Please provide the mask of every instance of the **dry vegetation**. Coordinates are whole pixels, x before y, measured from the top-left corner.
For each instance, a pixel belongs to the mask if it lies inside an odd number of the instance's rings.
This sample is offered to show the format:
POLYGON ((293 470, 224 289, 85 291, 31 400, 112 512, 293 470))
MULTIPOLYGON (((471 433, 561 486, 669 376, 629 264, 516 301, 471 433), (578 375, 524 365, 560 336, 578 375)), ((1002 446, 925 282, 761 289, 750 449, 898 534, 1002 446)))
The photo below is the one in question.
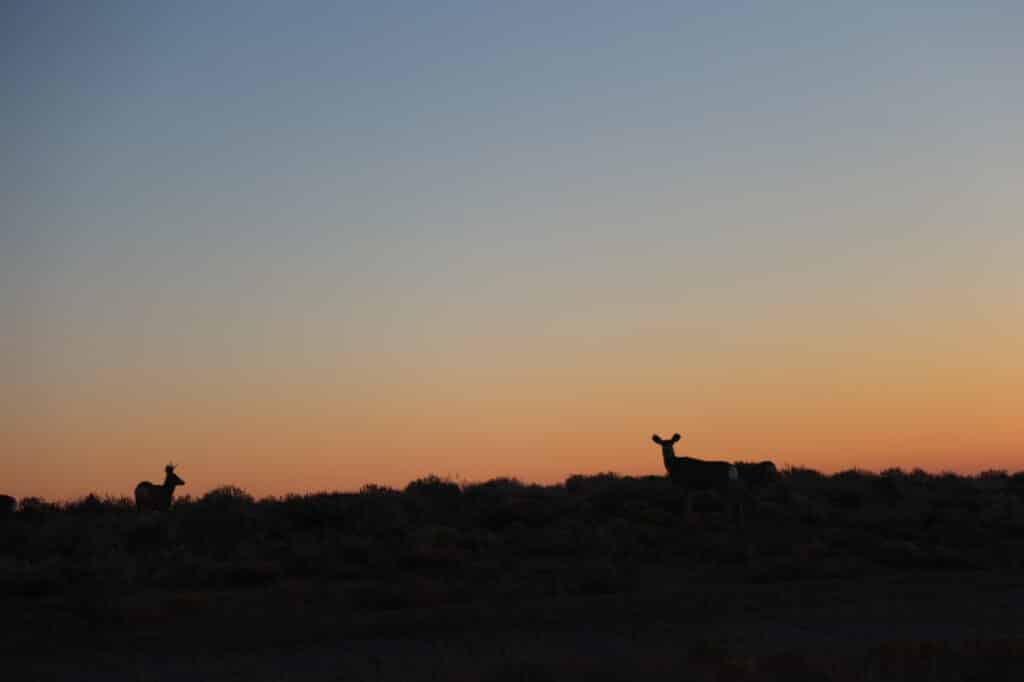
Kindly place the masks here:
MULTIPOLYGON (((883 620, 969 616, 977 598, 965 585, 1014 592, 1024 569, 1024 473, 989 472, 973 478, 892 470, 877 474, 849 470, 829 477, 807 469, 789 469, 748 508, 746 529, 733 530, 713 494, 696 501, 697 520, 683 518, 679 493, 662 477, 572 476, 559 486, 538 486, 505 479, 461 486, 435 477, 414 481, 403 492, 371 485, 356 493, 328 493, 257 500, 233 486, 176 501, 169 513, 136 513, 128 499, 85 498, 65 505, 25 498, 14 514, 0 520, 0 593, 13 626, 0 651, 26 661, 55 644, 71 661, 84 653, 116 662, 124 651, 241 651, 359 641, 481 637, 482 633, 551 632, 550 645, 521 660, 479 643, 477 656, 448 654, 444 669, 419 666, 411 678, 543 680, 603 675, 610 679, 677 677, 684 670, 700 679, 907 679, 958 679, 995 668, 1024 671, 1022 640, 1007 636, 965 641, 886 639, 884 633, 859 649, 755 646, 729 635, 756 621, 818 616, 840 622, 861 620, 869 604, 883 620), (568 656, 558 636, 593 628, 590 656, 568 656), (679 639, 694 624, 706 635, 679 639)), ((365 657, 348 664, 353 675, 391 679, 382 659, 365 657)))

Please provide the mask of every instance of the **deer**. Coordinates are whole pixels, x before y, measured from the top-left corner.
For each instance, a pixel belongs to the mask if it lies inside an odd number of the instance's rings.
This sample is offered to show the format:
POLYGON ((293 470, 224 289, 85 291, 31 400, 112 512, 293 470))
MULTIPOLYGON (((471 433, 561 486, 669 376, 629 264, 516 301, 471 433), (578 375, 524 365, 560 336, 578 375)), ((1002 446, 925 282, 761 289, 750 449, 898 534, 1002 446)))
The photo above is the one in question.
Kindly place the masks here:
POLYGON ((684 491, 687 520, 692 516, 692 491, 700 491, 715 490, 723 499, 730 514, 735 513, 737 525, 743 526, 743 498, 744 486, 737 467, 732 463, 724 461, 709 461, 675 455, 674 446, 682 437, 677 433, 670 439, 662 439, 656 433, 651 439, 662 448, 664 465, 672 483, 684 491))
POLYGON ((135 498, 137 510, 142 511, 150 510, 155 511, 166 511, 170 508, 175 486, 185 485, 185 481, 175 474, 175 464, 168 464, 165 468, 166 477, 163 485, 156 485, 148 481, 140 482, 135 489, 135 498))

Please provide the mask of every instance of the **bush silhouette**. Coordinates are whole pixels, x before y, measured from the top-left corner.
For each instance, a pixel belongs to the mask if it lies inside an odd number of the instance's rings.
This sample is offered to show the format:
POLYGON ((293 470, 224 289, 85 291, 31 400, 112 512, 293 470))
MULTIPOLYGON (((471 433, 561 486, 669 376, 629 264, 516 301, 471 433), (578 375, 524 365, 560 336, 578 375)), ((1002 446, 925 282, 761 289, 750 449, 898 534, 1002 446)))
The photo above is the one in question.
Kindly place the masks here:
MULTIPOLYGON (((1019 571, 1024 569, 1024 546, 1015 540, 1024 526, 1024 475, 999 472, 973 477, 888 470, 881 474, 852 470, 828 477, 812 470, 788 468, 761 512, 749 514, 750 529, 741 532, 731 526, 714 500, 698 505, 699 523, 687 523, 680 494, 664 476, 573 475, 559 485, 534 485, 507 478, 463 485, 433 475, 412 482, 401 491, 372 485, 352 493, 323 492, 258 500, 238 486, 221 486, 196 499, 182 496, 165 514, 137 513, 130 499, 89 496, 62 505, 27 497, 13 516, 0 520, 0 595, 79 595, 82 603, 139 599, 142 594, 180 594, 191 590, 280 589, 307 584, 339 613, 358 614, 453 605, 595 598, 618 594, 629 599, 687 588, 689 578, 780 585, 807 580, 861 579, 865 576, 953 571, 1019 571)), ((90 617, 107 618, 108 607, 95 606, 90 617)))

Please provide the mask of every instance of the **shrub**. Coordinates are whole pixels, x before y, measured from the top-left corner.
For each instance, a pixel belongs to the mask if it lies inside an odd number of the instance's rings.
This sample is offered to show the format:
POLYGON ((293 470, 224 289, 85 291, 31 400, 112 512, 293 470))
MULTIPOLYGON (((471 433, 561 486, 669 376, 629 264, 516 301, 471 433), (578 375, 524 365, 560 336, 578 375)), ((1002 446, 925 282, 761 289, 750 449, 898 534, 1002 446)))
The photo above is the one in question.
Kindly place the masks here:
POLYGON ((849 484, 860 483, 865 483, 870 480, 876 478, 876 474, 862 469, 854 468, 838 472, 832 476, 830 480, 835 483, 845 483, 849 484))
POLYGON ((442 478, 432 474, 426 477, 415 480, 409 483, 404 491, 408 494, 413 494, 441 498, 455 498, 461 496, 461 489, 458 484, 447 479, 442 478))
POLYGON ((918 468, 913 469, 909 476, 917 483, 925 484, 931 481, 934 477, 924 470, 918 467, 918 468))
POLYGON ((887 472, 871 481, 870 489, 873 496, 880 498, 886 503, 890 505, 894 505, 906 498, 905 479, 902 472, 896 473, 887 472))
POLYGON ((571 494, 580 494, 593 493, 599 490, 605 489, 616 484, 621 479, 615 472, 607 472, 589 476, 577 474, 572 475, 567 478, 564 485, 567 491, 571 494))
POLYGON ((975 484, 977 488, 988 493, 999 491, 1005 491, 1010 486, 1010 478, 1005 470, 986 470, 979 473, 974 480, 975 484))
POLYGON ((1018 472, 1012 475, 1009 480, 1009 490, 1016 496, 1024 498, 1024 471, 1018 472))
POLYGON ((55 515, 60 512, 60 508, 57 504, 48 502, 39 497, 27 497, 20 500, 19 516, 25 519, 38 521, 55 515))
POLYGON ((392 488, 375 484, 365 484, 360 488, 359 493, 360 495, 369 496, 384 496, 399 495, 400 493, 396 490, 392 488))
POLYGON ((808 468, 791 466, 783 469, 780 473, 781 480, 796 487, 803 488, 809 488, 818 487, 825 480, 825 476, 820 472, 816 470, 808 468))
POLYGON ((93 493, 85 497, 68 503, 64 507, 64 511, 76 514, 96 515, 107 513, 121 513, 131 511, 134 507, 134 501, 126 497, 117 498, 109 496, 102 499, 93 493))
POLYGON ((523 493, 528 488, 516 478, 499 477, 482 483, 474 483, 468 484, 463 487, 464 494, 469 495, 474 495, 482 497, 486 496, 491 497, 506 496, 523 493))
POLYGON ((246 491, 239 487, 231 485, 225 485, 214 489, 205 494, 199 501, 199 504, 210 506, 221 506, 245 504, 254 504, 254 498, 246 491))

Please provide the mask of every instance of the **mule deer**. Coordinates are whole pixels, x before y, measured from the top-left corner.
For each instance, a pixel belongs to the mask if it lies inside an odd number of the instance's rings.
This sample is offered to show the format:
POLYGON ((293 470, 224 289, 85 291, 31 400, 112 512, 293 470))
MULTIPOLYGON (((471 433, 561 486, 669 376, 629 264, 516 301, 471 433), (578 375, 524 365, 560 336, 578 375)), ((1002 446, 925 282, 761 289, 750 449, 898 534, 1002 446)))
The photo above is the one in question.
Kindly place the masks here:
POLYGON ((743 484, 736 466, 730 462, 720 461, 708 461, 685 457, 676 457, 673 445, 680 440, 681 435, 677 433, 670 439, 663 439, 654 434, 652 440, 662 448, 664 465, 673 484, 684 490, 687 519, 692 515, 692 491, 715 490, 723 500, 730 515, 734 514, 738 525, 743 525, 743 484))
POLYGON ((167 511, 170 507, 175 487, 186 483, 174 473, 175 465, 169 463, 165 468, 166 475, 163 485, 158 486, 148 481, 144 481, 138 484, 135 489, 135 498, 137 509, 141 511, 149 510, 156 511, 167 511))

